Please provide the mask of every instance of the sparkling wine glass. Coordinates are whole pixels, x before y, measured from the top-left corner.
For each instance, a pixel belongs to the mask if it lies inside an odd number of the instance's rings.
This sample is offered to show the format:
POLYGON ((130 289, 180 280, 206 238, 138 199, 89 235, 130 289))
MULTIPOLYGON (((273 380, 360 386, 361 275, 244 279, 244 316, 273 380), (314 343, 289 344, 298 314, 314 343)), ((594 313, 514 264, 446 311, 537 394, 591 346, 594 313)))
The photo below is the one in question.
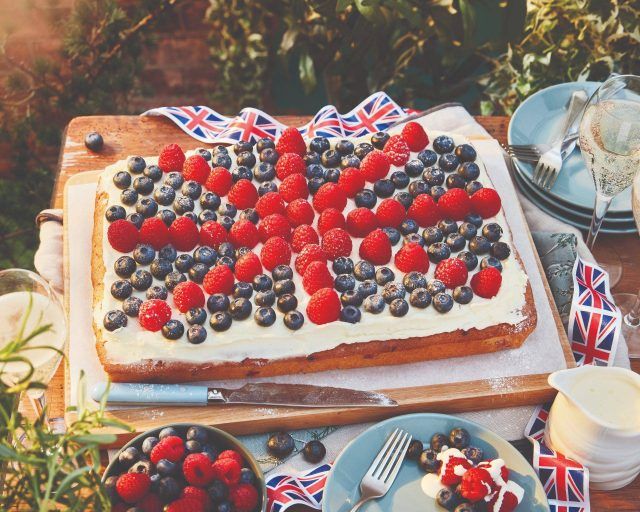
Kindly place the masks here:
MULTIPOLYGON (((0 324, 4 327, 0 328, 0 375, 6 385, 13 385, 27 381, 48 384, 59 366, 67 338, 67 327, 63 306, 58 296, 46 281, 36 274, 27 270, 18 269, 0 270, 0 324), (43 326, 49 326, 45 331, 43 326)), ((44 389, 29 389, 26 394, 38 415, 44 418, 44 389)))
MULTIPOLYGON (((579 131, 580 148, 587 167, 593 176, 596 190, 596 200, 592 219, 586 244, 592 251, 603 220, 614 197, 630 186, 640 165, 640 77, 632 75, 619 75, 610 78, 592 95, 584 112, 579 131)), ((600 261, 601 266, 609 273, 611 287, 617 283, 621 274, 620 260, 616 263, 600 261)))

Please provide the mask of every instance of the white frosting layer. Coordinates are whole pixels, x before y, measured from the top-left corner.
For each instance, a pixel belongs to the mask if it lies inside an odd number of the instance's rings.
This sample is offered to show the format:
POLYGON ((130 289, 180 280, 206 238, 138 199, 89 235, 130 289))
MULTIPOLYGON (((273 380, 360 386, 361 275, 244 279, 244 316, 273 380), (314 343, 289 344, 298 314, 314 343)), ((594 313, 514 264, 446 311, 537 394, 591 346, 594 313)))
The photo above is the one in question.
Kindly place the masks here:
MULTIPOLYGON (((135 318, 130 318, 127 327, 115 332, 108 332, 101 327, 105 312, 121 308, 121 303, 110 295, 111 282, 119 279, 113 268, 115 260, 122 255, 111 248, 105 235, 109 224, 104 221, 102 242, 103 260, 106 270, 104 277, 104 295, 101 306, 94 309, 94 320, 101 329, 109 359, 116 363, 130 364, 146 359, 176 360, 201 363, 208 361, 241 361, 247 358, 273 359, 302 356, 334 348, 341 344, 391 339, 403 339, 475 328, 482 329, 501 323, 516 324, 523 320, 522 308, 525 304, 527 276, 513 255, 503 262, 502 285, 498 294, 492 299, 485 299, 475 296, 469 305, 455 304, 450 312, 442 315, 431 306, 425 309, 410 308, 406 316, 401 318, 392 317, 388 307, 378 315, 363 312, 361 323, 351 324, 338 321, 323 325, 316 325, 307 320, 301 329, 293 331, 284 326, 283 315, 276 309, 277 320, 271 327, 261 327, 255 322, 252 315, 244 321, 234 321, 229 331, 218 333, 213 331, 206 322, 207 338, 203 344, 195 345, 188 342, 185 334, 181 339, 173 341, 164 339, 161 334, 143 330, 135 318)), ((126 161, 122 161, 106 168, 100 179, 99 190, 105 191, 109 197, 108 205, 120 204, 120 192, 111 181, 115 173, 126 168, 126 161)), ((309 298, 303 288, 301 277, 294 270, 298 308, 304 315, 309 298)), ((510 232, 502 209, 493 220, 501 225, 504 231, 502 240, 512 246, 510 232)), ((486 186, 492 185, 481 161, 477 160, 482 172, 478 180, 486 186)), ((357 262, 360 239, 353 239, 352 259, 357 262)), ((396 281, 401 280, 403 273, 397 270, 392 261, 387 265, 396 275, 396 281)), ((184 315, 174 308, 173 318, 181 320, 188 327, 184 315)), ((344 215, 355 207, 353 200, 349 200, 344 215)), ((431 279, 436 266, 432 263, 426 278, 431 279)), ((465 138, 455 135, 456 145, 466 142, 465 138)), ((157 158, 145 158, 148 165, 157 163, 157 158)), ((134 291, 134 295, 144 300, 144 292, 134 291)), ((130 214, 136 207, 123 205, 130 214)), ((432 139, 439 134, 430 130, 429 134, 432 139)), ((195 212, 200 213, 199 204, 196 200, 195 212)), ((233 161, 235 156, 230 148, 229 154, 233 161)), ((260 244, 254 250, 259 253, 260 244)), ((171 293, 168 300, 172 306, 171 293)), ((154 284, 162 284, 154 279, 154 284)))

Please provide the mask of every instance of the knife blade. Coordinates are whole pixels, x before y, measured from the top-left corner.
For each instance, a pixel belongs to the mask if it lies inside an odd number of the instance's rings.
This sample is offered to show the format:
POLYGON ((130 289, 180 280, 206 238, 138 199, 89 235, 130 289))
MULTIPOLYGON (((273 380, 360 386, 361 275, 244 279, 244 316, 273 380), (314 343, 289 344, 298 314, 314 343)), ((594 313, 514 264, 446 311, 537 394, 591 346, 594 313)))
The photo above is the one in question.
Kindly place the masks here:
POLYGON ((204 406, 214 404, 244 404, 320 408, 343 407, 395 407, 397 403, 385 395, 375 392, 342 388, 297 384, 249 383, 239 388, 231 389, 198 385, 168 384, 120 383, 108 384, 103 382, 95 385, 90 396, 96 401, 100 401, 108 389, 107 404, 112 405, 191 406, 204 406))

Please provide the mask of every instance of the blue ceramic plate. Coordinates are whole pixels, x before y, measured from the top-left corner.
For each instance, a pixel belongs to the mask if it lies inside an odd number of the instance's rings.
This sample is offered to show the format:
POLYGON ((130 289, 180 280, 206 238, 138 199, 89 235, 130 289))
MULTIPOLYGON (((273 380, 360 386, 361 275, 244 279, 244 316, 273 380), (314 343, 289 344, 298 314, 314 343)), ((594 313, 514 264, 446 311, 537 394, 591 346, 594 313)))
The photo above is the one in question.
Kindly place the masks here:
MULTIPOLYGON (((508 144, 549 143, 560 128, 571 94, 577 89, 585 89, 589 97, 601 84, 597 82, 571 82, 552 86, 535 93, 524 101, 513 114, 508 131, 508 144)), ((564 162, 561 172, 555 185, 548 193, 550 197, 565 202, 588 212, 593 210, 595 198, 595 190, 591 174, 586 168, 579 149, 576 149, 564 162)), ((613 199, 610 209, 610 215, 622 214, 621 216, 631 218, 631 193, 629 188, 613 199)), ((531 163, 516 161, 516 166, 523 177, 531 182, 534 167, 531 163)))
MULTIPOLYGON (((532 512, 543 512, 549 510, 544 491, 534 470, 524 457, 509 443, 492 432, 473 422, 447 415, 425 413, 395 417, 377 424, 364 432, 349 444, 338 457, 328 479, 323 498, 323 512, 348 512, 359 497, 359 484, 378 451, 392 432, 397 428, 402 428, 412 434, 416 439, 429 440, 434 433, 439 432, 448 433, 453 427, 465 427, 472 437, 472 444, 482 448, 487 458, 502 458, 506 463, 510 471, 510 478, 525 489, 525 497, 517 510, 532 512)), ((444 509, 436 504, 435 500, 425 495, 421 489, 420 482, 425 473, 420 469, 415 461, 406 460, 393 486, 384 498, 366 503, 359 512, 444 512, 444 509)))

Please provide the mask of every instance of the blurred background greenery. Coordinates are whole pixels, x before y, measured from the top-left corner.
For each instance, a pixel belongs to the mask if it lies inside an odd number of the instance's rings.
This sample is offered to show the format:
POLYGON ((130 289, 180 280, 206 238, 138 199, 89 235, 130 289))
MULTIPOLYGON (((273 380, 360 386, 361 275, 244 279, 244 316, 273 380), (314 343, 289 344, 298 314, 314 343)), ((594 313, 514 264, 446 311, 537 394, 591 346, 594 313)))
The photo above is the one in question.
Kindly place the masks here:
POLYGON ((346 112, 371 92, 385 89, 400 105, 420 109, 448 101, 460 101, 473 113, 509 115, 526 96, 555 83, 577 80, 602 80, 611 72, 640 74, 640 0, 618 1, 596 0, 292 0, 191 0, 63 0, 67 8, 48 7, 46 22, 61 41, 52 51, 17 55, 11 44, 16 32, 8 8, 0 13, 3 42, 0 56, 4 83, 0 84, 0 268, 15 266, 30 268, 38 237, 32 219, 49 202, 62 132, 68 120, 77 115, 135 113, 170 100, 173 104, 207 104, 228 115, 245 106, 257 106, 273 113, 312 113, 329 102, 346 112), (194 30, 192 26, 176 26, 188 10, 198 12, 197 36, 191 37, 193 68, 174 77, 182 93, 169 99, 158 92, 167 76, 157 77, 148 57, 153 48, 178 30, 194 30))

